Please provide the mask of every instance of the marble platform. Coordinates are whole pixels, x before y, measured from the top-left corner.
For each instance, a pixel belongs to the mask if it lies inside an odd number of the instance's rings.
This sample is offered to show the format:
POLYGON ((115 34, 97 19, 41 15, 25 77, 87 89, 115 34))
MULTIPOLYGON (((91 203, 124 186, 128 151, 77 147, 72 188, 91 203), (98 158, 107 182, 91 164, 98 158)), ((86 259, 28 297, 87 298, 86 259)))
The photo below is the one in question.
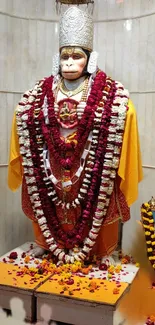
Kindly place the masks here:
MULTIPOLYGON (((31 257, 32 247, 36 247, 34 243, 28 242, 0 257, 0 306, 6 309, 10 309, 10 299, 14 296, 21 298, 24 303, 24 307, 26 311, 26 319, 31 322, 41 321, 41 306, 46 304, 52 308, 52 319, 56 321, 62 321, 68 324, 81 325, 94 325, 95 321, 99 325, 113 325, 113 314, 122 296, 126 293, 130 286, 138 271, 138 269, 135 265, 129 264, 122 265, 122 270, 118 273, 112 275, 111 279, 108 278, 108 272, 99 270, 98 266, 94 266, 90 273, 85 276, 79 273, 75 274, 74 279, 76 282, 76 277, 81 277, 82 281, 87 282, 94 279, 98 283, 100 288, 102 283, 105 289, 103 294, 99 293, 98 297, 92 294, 88 294, 82 288, 81 295, 75 290, 74 295, 71 296, 65 292, 62 292, 57 285, 59 279, 55 279, 49 274, 46 276, 41 276, 33 283, 24 277, 22 279, 18 278, 15 274, 18 268, 25 265, 23 254, 24 253, 30 256, 30 260, 26 265, 31 268, 36 267, 35 259, 31 257), (119 294, 113 296, 110 292, 116 284, 119 284, 120 290, 119 294), (12 251, 17 253, 17 258, 10 263, 10 254, 12 251), (12 273, 8 281, 8 272, 12 273), (111 295, 112 299, 108 298, 108 294, 111 295)), ((40 263, 42 260, 37 258, 40 263)))

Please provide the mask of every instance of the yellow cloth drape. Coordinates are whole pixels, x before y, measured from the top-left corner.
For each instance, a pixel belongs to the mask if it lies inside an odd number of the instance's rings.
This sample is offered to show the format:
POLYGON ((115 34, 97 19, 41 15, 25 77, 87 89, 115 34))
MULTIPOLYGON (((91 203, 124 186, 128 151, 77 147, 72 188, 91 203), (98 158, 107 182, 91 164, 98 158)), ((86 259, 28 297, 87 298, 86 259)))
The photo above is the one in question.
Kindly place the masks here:
POLYGON ((9 162, 8 171, 8 184, 9 188, 13 191, 15 191, 18 189, 22 182, 23 170, 22 165, 22 161, 20 153, 18 137, 17 132, 16 117, 14 113, 14 115, 12 125, 11 135, 10 148, 9 162))
POLYGON ((133 104, 131 100, 129 100, 129 109, 127 113, 126 123, 125 128, 124 134, 121 154, 119 167, 118 174, 121 178, 120 188, 124 195, 126 199, 128 206, 131 206, 136 200, 138 196, 138 184, 143 178, 143 174, 141 156, 138 129, 136 112, 133 104))
MULTIPOLYGON (((128 206, 130 206, 137 199, 138 193, 138 183, 142 180, 143 176, 140 150, 139 139, 137 124, 136 112, 132 103, 130 99, 128 104, 129 108, 127 115, 124 135, 123 139, 122 150, 120 159, 120 163, 118 171, 118 174, 121 178, 120 188, 125 196, 128 206)), ((21 158, 19 149, 19 145, 17 131, 16 120, 14 115, 11 135, 10 154, 8 170, 8 185, 11 190, 14 191, 18 189, 22 182, 23 170, 21 162, 21 158)))

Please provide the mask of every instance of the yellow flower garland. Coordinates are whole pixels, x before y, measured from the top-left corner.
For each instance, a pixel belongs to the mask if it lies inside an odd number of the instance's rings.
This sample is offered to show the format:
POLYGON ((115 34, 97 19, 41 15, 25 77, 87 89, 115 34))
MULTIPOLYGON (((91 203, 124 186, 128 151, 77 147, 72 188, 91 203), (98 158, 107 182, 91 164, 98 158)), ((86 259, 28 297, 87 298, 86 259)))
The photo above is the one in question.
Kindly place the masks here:
POLYGON ((155 270, 155 223, 153 218, 153 214, 151 210, 151 205, 149 202, 147 203, 142 204, 141 211, 141 218, 145 234, 147 250, 148 258, 152 265, 155 270))

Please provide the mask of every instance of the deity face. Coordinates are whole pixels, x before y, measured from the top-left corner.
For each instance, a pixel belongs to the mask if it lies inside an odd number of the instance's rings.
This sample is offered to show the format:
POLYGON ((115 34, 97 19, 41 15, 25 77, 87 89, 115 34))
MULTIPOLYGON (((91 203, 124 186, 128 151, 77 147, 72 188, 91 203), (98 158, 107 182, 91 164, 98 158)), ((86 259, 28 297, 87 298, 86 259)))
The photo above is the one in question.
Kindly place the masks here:
POLYGON ((77 47, 64 47, 61 51, 60 55, 60 59, 61 73, 64 78, 70 80, 74 80, 80 78, 82 75, 85 67, 87 63, 87 56, 83 50, 81 48, 77 47))

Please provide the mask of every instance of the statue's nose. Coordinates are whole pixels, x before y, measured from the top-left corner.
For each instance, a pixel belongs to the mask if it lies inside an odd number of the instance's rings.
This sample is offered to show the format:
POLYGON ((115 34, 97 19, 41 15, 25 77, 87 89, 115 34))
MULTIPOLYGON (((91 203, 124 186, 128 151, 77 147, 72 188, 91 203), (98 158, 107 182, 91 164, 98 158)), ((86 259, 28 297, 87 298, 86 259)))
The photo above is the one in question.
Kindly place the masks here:
POLYGON ((66 64, 68 66, 72 66, 73 64, 73 60, 70 58, 69 58, 66 64))

